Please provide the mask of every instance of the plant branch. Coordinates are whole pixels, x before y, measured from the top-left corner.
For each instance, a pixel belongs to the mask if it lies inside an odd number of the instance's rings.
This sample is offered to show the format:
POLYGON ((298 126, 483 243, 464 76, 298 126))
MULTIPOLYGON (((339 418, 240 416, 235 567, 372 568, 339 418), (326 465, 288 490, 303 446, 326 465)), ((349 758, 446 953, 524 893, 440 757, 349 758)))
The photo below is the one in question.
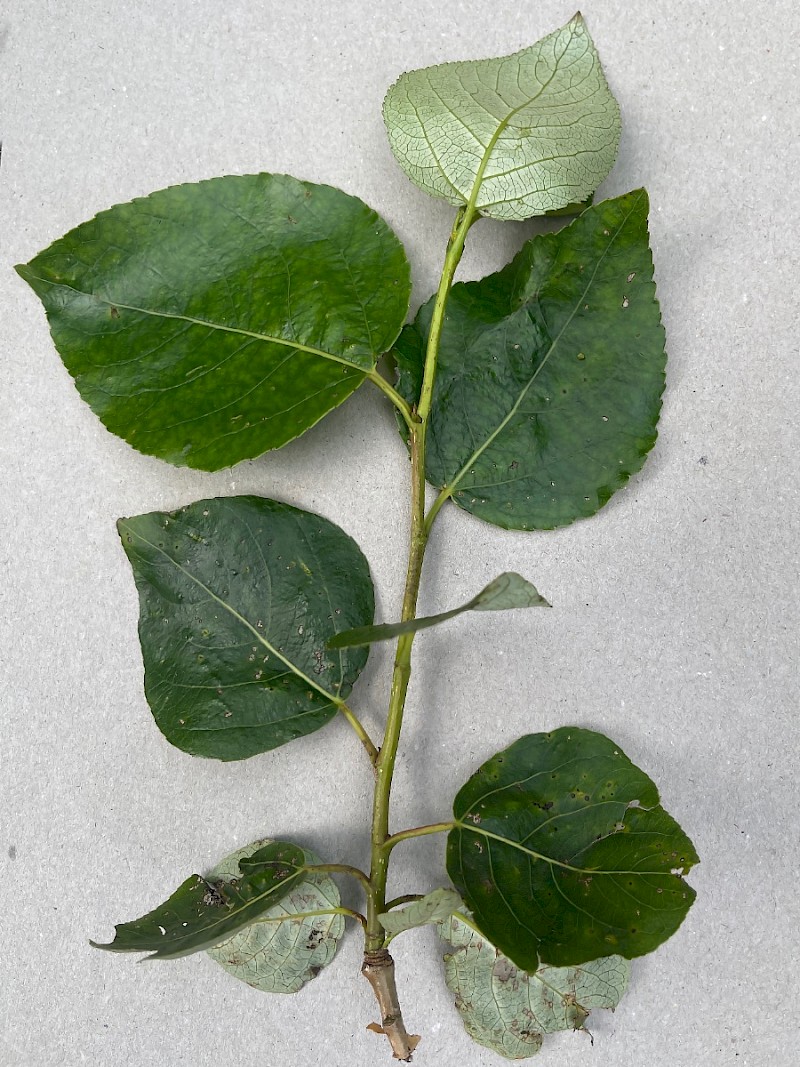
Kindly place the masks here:
POLYGON ((447 302, 455 273, 463 253, 467 233, 478 216, 474 204, 474 195, 468 204, 458 209, 447 247, 443 269, 435 300, 429 331, 426 353, 424 374, 417 411, 420 420, 425 423, 430 411, 441 334, 447 302))
POLYGON ((402 841, 435 833, 448 832, 453 829, 454 823, 450 822, 442 822, 409 829, 396 833, 388 837, 383 844, 383 848, 386 853, 390 852, 394 847, 402 841))
MULTIPOLYGON (((386 889, 391 848, 389 830, 390 794, 411 670, 411 655, 415 633, 400 635, 397 641, 388 712, 382 747, 374 764, 376 779, 374 794, 371 845, 370 887, 367 894, 367 916, 363 973, 372 986, 381 1009, 382 1023, 376 1029, 387 1035, 396 1058, 409 1061, 419 1039, 406 1033, 397 997, 393 959, 385 949, 386 935, 379 918, 386 909, 386 889)), ((476 218, 475 191, 468 204, 458 210, 448 244, 440 282, 436 297, 428 342, 419 405, 408 424, 411 465, 411 514, 409 551, 401 618, 404 623, 415 618, 423 564, 429 529, 425 517, 426 494, 425 465, 427 421, 431 406, 440 339, 448 296, 470 227, 476 218)))
MULTIPOLYGON (((401 618, 405 622, 415 618, 422 568, 429 530, 425 515, 425 462, 427 421, 431 404, 440 339, 448 297, 455 273, 462 256, 467 234, 477 215, 473 196, 469 203, 457 211, 447 248, 440 282, 437 292, 426 352, 425 365, 416 421, 409 425, 409 446, 411 462, 411 524, 409 553, 401 618)), ((376 951, 383 945, 384 935, 378 917, 385 908, 385 893, 390 849, 383 848, 388 838, 390 792, 411 669, 411 654, 415 633, 402 634, 397 642, 388 714, 383 743, 375 765, 376 775, 372 829, 371 893, 368 899, 368 924, 367 951, 376 951)))
POLYGON ((371 985, 377 999, 381 1015, 381 1024, 370 1024, 367 1029, 386 1035, 390 1042, 395 1058, 407 1062, 411 1060, 412 1054, 420 1039, 418 1035, 410 1035, 406 1032, 398 999, 394 974, 394 962, 388 951, 382 949, 378 951, 365 953, 362 969, 362 973, 371 985))
MULTIPOLYGON (((411 668, 411 651, 415 634, 403 634, 398 640, 392 679, 390 701, 383 744, 376 765, 376 782, 373 807, 371 880, 373 890, 369 897, 367 914, 368 924, 367 951, 376 951, 383 946, 384 934, 378 916, 385 908, 385 893, 388 870, 388 854, 382 849, 388 836, 390 792, 411 668)), ((425 483, 424 476, 425 423, 412 426, 410 437, 412 476, 412 512, 410 546, 401 621, 414 619, 426 541, 424 526, 425 483)))

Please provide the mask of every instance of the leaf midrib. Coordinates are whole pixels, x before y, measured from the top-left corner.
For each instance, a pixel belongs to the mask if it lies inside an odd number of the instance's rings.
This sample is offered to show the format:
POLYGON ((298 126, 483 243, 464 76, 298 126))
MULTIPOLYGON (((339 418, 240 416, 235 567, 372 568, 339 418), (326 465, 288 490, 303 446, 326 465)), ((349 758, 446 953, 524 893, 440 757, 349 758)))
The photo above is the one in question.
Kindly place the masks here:
MULTIPOLYGON (((471 191, 467 201, 467 214, 470 215, 475 211, 480 190, 486 169, 499 139, 505 131, 513 118, 521 111, 530 106, 543 94, 556 76, 561 63, 575 36, 575 30, 570 23, 570 36, 562 52, 555 62, 550 76, 537 90, 534 94, 509 112, 498 124, 487 145, 477 170, 471 191)), ((451 114, 465 127, 480 145, 480 140, 474 132, 451 109, 451 114)), ((441 170, 448 182, 452 185, 444 171, 439 164, 441 170)))
POLYGON ((454 822, 454 827, 466 832, 477 834, 491 840, 497 841, 520 851, 534 860, 543 862, 552 867, 556 866, 574 873, 585 875, 614 877, 622 875, 647 876, 663 876, 669 873, 663 870, 605 870, 597 868, 581 868, 545 855, 527 847, 520 843, 487 830, 477 825, 468 825, 457 818, 454 822))
POLYGON ((83 297, 89 297, 106 306, 126 310, 153 317, 180 321, 210 329, 242 336, 267 343, 280 345, 348 367, 367 375, 370 370, 342 356, 290 339, 230 326, 191 316, 140 307, 107 298, 94 293, 88 293, 62 282, 38 276, 29 271, 27 279, 69 290, 83 297))

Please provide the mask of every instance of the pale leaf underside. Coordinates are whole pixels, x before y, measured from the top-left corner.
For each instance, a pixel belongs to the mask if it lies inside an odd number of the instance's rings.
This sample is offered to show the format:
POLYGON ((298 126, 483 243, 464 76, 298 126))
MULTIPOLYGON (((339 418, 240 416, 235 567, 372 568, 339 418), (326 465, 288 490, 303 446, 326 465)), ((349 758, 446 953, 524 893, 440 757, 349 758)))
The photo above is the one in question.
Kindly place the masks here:
POLYGON ((386 933, 392 937, 409 929, 440 922, 462 906, 462 902, 458 893, 447 887, 438 889, 403 907, 380 915, 380 921, 386 933))
POLYGON ((586 200, 608 174, 616 156, 620 131, 619 108, 606 83, 594 45, 579 13, 565 26, 523 51, 502 58, 444 64, 403 74, 388 92, 383 109, 392 151, 408 177, 427 192, 456 205, 471 204, 480 214, 499 219, 524 219, 586 200))
POLYGON ((453 949, 445 957, 445 979, 469 1035, 477 1042, 510 1059, 521 1059, 535 1055, 542 1046, 544 1035, 558 1031, 583 1029, 589 1013, 596 1008, 614 1009, 628 985, 630 962, 618 956, 605 957, 580 966, 561 968, 543 966, 531 975, 519 969, 474 926, 468 913, 457 913, 438 925, 440 935, 453 949))
MULTIPOLYGON (((281 901, 262 915, 255 923, 239 931, 227 940, 207 950, 209 955, 231 975, 264 992, 295 993, 332 961, 346 925, 342 914, 314 914, 298 919, 301 914, 339 908, 341 901, 335 882, 326 874, 309 870, 281 901)), ((239 861, 270 843, 264 839, 238 850, 216 865, 207 876, 208 881, 229 880, 240 876, 239 861)), ((321 860, 308 850, 303 850, 306 864, 319 864, 321 860)))

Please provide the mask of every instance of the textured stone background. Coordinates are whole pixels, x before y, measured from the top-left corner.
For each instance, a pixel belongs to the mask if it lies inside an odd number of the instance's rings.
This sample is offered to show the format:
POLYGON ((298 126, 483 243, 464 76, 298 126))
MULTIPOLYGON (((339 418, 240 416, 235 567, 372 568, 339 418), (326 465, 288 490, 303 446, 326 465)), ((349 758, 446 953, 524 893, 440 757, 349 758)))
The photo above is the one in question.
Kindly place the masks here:
MULTIPOLYGON (((4 153, 2 162, 0 599, 0 869, 4 891, 0 943, 0 1062, 6 1067, 188 1067, 387 1063, 389 1050, 363 1028, 375 1015, 352 934, 332 967, 295 998, 268 997, 233 981, 204 956, 147 966, 92 950, 87 943, 157 903, 189 873, 263 834, 293 837, 332 860, 365 863, 370 776, 344 723, 239 766, 192 760, 162 741, 142 697, 135 590, 113 526, 115 518, 232 492, 258 492, 324 513, 357 537, 373 564, 382 618, 396 615, 403 562, 405 461, 390 414, 367 388, 284 451, 215 475, 170 468, 111 437, 81 401, 53 349, 38 301, 10 269, 98 210, 164 186, 227 172, 282 171, 340 186, 378 208, 406 242, 415 272, 415 307, 435 286, 452 211, 409 185, 390 156, 379 113, 383 93, 400 71, 442 61, 507 53, 531 43, 572 16, 566 3, 375 1, 250 3, 240 0, 10 0, 0 18, 4 153)), ((428 559, 424 611, 456 604, 504 568, 528 574, 555 605, 553 612, 470 617, 420 638, 398 783, 395 827, 445 818, 457 787, 486 756, 522 733, 574 722, 606 731, 661 784, 665 805, 693 836, 704 861, 692 876, 699 900, 681 931, 656 954, 635 964, 632 988, 615 1015, 593 1018, 594 1048, 583 1035, 556 1035, 541 1061, 569 1067, 759 1067, 796 1064, 795 997, 798 974, 797 678, 797 232, 798 17, 794 2, 589 2, 584 12, 623 112, 620 160, 601 192, 611 196, 644 183, 652 200, 652 238, 671 363, 659 442, 644 471, 595 518, 549 535, 504 534, 451 508, 441 518, 428 559)), ((468 1042, 444 987, 433 934, 422 930, 397 941, 399 984, 409 1025, 424 1036, 415 1062, 440 1066, 501 1062, 468 1042)), ((474 229, 460 277, 479 276, 506 261, 534 227, 484 222, 474 229)), ((398 848, 397 892, 432 888, 442 881, 442 839, 429 838, 398 848)), ((354 702, 374 729, 384 713, 389 649, 374 652, 354 702)))

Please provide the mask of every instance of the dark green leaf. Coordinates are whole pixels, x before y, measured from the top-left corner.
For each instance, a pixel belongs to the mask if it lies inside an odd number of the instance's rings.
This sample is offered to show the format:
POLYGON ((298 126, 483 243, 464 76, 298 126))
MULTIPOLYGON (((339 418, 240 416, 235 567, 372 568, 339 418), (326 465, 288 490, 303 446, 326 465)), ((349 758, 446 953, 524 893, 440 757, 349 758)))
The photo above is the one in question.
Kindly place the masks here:
MULTIPOLYGON (((666 359, 647 231, 647 194, 642 189, 591 207, 562 231, 532 238, 505 269, 478 282, 454 285, 447 307, 428 434, 426 477, 465 510, 506 529, 550 529, 593 514, 642 466, 655 441, 666 359)), ((432 304, 422 306, 415 323, 404 330, 396 346, 400 390, 412 404, 417 400, 432 304)))
POLYGON ((550 605, 527 580, 513 572, 505 572, 496 578, 471 600, 460 607, 432 616, 418 618, 394 624, 383 624, 353 629, 338 634, 329 641, 328 647, 335 649, 353 647, 391 639, 400 635, 432 627, 468 611, 502 610, 550 605))
POLYGON ((379 919, 387 935, 394 937, 400 933, 410 929, 441 922, 462 906, 461 897, 451 888, 440 888, 403 907, 381 914, 379 919))
POLYGON ((375 597, 367 563, 355 542, 329 520, 271 500, 247 496, 199 501, 173 513, 153 513, 118 521, 120 536, 134 572, 140 599, 139 633, 145 665, 145 693, 159 727, 171 743, 191 754, 226 760, 240 759, 268 750, 319 729, 333 717, 367 661, 367 649, 331 654, 326 649, 329 638, 341 629, 372 621, 375 597))
MULTIPOLYGON (((285 896, 251 925, 238 931, 231 937, 207 950, 209 955, 231 975, 262 991, 285 993, 297 992, 331 962, 346 927, 342 914, 312 914, 302 918, 296 916, 340 907, 339 889, 328 874, 307 870, 285 896)), ((240 862, 272 843, 268 841, 259 841, 238 850, 220 862, 206 877, 211 883, 222 879, 226 884, 240 876, 240 862)), ((303 849, 304 863, 315 866, 321 862, 311 851, 303 849)))
POLYGON ((447 868, 482 932, 519 967, 532 972, 542 963, 569 967, 614 953, 632 958, 652 951, 678 929, 696 894, 680 877, 698 861, 693 845, 677 824, 659 805, 658 788, 607 737, 591 731, 568 726, 548 734, 527 735, 485 763, 459 792, 454 803, 455 827, 448 836, 447 868))
POLYGON ((582 1029, 589 1014, 595 1008, 615 1009, 627 986, 631 964, 620 955, 599 959, 577 967, 566 968, 540 967, 533 975, 520 970, 475 927, 469 915, 455 914, 439 925, 440 936, 455 950, 445 956, 445 978, 448 989, 453 993, 466 1030, 473 1040, 510 1059, 521 1059, 535 1055, 541 1048, 545 1034, 566 1030, 582 1029))
POLYGON ((407 311, 410 288, 408 264, 400 242, 377 214, 357 199, 338 190, 280 175, 230 176, 168 188, 106 211, 67 234, 18 270, 44 303, 55 343, 80 392, 106 426, 141 451, 179 464, 214 471, 281 446, 309 428, 356 389, 397 335, 407 311))
POLYGON ((237 881, 209 881, 197 874, 188 878, 166 902, 138 920, 116 926, 115 940, 108 944, 91 943, 96 947, 112 951, 149 952, 149 959, 173 959, 206 949, 225 940, 237 931, 249 925, 278 903, 303 876, 305 861, 303 850, 292 844, 273 842, 258 852, 259 865, 248 868, 237 881))
POLYGON ((594 45, 580 13, 565 26, 530 47, 505 58, 449 63, 403 74, 388 92, 383 109, 391 147, 401 167, 412 181, 427 192, 456 205, 472 203, 482 215, 500 219, 526 219, 585 200, 607 175, 615 160, 620 132, 619 109, 605 80, 594 45))

